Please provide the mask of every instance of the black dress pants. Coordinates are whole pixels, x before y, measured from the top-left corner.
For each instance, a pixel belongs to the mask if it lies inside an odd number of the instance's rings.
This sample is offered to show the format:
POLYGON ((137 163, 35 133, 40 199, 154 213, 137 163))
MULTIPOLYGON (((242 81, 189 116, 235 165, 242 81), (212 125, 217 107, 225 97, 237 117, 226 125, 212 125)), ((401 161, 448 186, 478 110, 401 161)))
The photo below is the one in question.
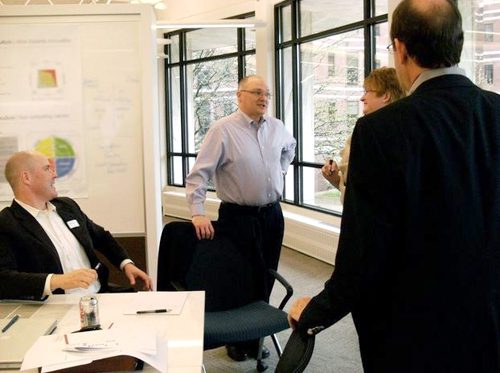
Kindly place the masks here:
POLYGON ((242 206, 230 203, 222 202, 219 209, 218 229, 218 233, 230 238, 232 242, 236 245, 238 249, 244 251, 250 259, 253 267, 255 271, 256 287, 255 291, 257 295, 258 299, 268 301, 272 288, 274 282, 274 278, 268 274, 268 269, 277 269, 280 255, 284 231, 284 219, 279 201, 261 207, 247 206, 242 206))

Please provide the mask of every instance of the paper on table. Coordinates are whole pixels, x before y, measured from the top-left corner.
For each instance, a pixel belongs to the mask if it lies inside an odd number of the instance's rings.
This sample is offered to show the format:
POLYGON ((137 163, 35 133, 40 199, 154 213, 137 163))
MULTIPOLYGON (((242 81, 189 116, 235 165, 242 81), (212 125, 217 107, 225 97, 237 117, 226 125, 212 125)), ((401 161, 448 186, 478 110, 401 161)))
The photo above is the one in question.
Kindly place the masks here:
POLYGON ((150 365, 159 371, 163 373, 167 373, 167 367, 168 361, 167 357, 168 351, 168 341, 165 339, 157 336, 156 344, 157 346, 157 350, 155 354, 144 354, 140 352, 134 355, 132 355, 142 360, 146 363, 150 365))
POLYGON ((183 307, 188 295, 184 292, 139 292, 134 294, 134 299, 124 308, 123 315, 136 315, 138 311, 153 311, 148 315, 176 315, 181 314, 183 307), (155 310, 169 310, 166 312, 154 313, 155 310))
POLYGON ((49 365, 41 367, 41 371, 42 373, 47 372, 69 368, 79 365, 83 365, 92 363, 92 360, 81 360, 77 365, 73 362, 68 363, 64 363, 49 365))
POLYGON ((68 347, 72 347, 91 350, 107 349, 112 348, 120 348, 135 349, 138 351, 146 353, 156 353, 156 344, 155 331, 150 329, 138 329, 131 325, 126 328, 117 328, 112 329, 91 331, 78 333, 67 334, 68 347))
MULTIPOLYGON (((132 354, 123 352, 127 355, 133 356, 143 361, 159 371, 163 373, 167 373, 167 366, 168 341, 164 339, 157 337, 157 350, 156 354, 145 354, 140 352, 132 354)), ((78 364, 71 364, 69 365, 65 363, 57 364, 50 365, 42 367, 42 373, 49 372, 70 367, 77 365, 80 365, 89 363, 92 361, 85 362, 79 361, 78 364)))
POLYGON ((77 352, 88 352, 97 350, 99 351, 104 350, 117 349, 121 347, 115 336, 115 331, 105 330, 98 330, 96 331, 91 331, 83 333, 70 334, 66 334, 67 344, 63 349, 66 351, 77 352))
POLYGON ((90 354, 76 354, 63 351, 63 347, 65 346, 64 335, 50 335, 40 337, 25 355, 22 363, 21 370, 37 368, 44 365, 49 365, 61 363, 70 364, 69 366, 72 366, 86 364, 94 360, 94 355, 90 354))
POLYGON ((52 366, 64 364, 65 367, 86 364, 94 360, 99 359, 122 355, 130 355, 147 361, 142 357, 155 361, 157 353, 157 338, 155 332, 150 330, 145 330, 137 331, 132 327, 126 330, 119 328, 108 330, 92 331, 67 335, 69 344, 67 344, 63 335, 53 335, 40 337, 26 354, 22 364, 21 370, 36 368, 42 366, 50 370, 52 366), (102 343, 104 341, 115 341, 119 345, 114 349, 93 349, 85 351, 72 352, 64 350, 71 345, 77 345, 102 343))

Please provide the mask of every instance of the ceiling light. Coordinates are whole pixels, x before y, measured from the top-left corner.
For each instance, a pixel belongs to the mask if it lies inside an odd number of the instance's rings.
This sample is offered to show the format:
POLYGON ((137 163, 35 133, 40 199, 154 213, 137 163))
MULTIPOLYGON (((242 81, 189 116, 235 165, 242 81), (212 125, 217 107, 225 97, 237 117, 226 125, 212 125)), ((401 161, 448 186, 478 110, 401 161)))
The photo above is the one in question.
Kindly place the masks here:
POLYGON ((234 20, 232 19, 230 20, 201 21, 199 22, 157 22, 156 29, 170 29, 193 28, 252 28, 263 27, 265 26, 265 22, 253 20, 234 20))

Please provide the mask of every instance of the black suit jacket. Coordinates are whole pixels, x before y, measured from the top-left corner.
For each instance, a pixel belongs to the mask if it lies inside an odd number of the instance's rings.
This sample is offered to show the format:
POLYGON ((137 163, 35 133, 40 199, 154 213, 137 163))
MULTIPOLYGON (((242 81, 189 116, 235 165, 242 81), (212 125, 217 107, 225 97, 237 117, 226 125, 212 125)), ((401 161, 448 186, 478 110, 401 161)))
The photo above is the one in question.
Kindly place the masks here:
MULTIPOLYGON (((5 298, 40 299, 43 293, 46 276, 50 273, 62 274, 62 267, 58 254, 50 239, 36 219, 14 200, 12 205, 0 211, 0 299, 5 298)), ((51 201, 56 206, 57 212, 66 224, 75 219, 79 226, 74 228, 69 228, 84 249, 93 269, 99 262, 94 250, 100 250, 117 268, 123 260, 128 258, 126 251, 117 243, 108 231, 91 221, 81 210, 75 201, 69 198, 57 198, 51 201)), ((102 290, 107 288, 107 268, 98 271, 102 290)))
POLYGON ((312 327, 328 327, 351 311, 358 332, 363 365, 366 373, 411 372, 471 373, 500 371, 500 96, 480 89, 465 77, 458 75, 444 75, 425 82, 410 96, 358 120, 353 134, 347 187, 339 246, 333 274, 322 292, 313 299, 300 318, 299 329, 303 331, 312 327))

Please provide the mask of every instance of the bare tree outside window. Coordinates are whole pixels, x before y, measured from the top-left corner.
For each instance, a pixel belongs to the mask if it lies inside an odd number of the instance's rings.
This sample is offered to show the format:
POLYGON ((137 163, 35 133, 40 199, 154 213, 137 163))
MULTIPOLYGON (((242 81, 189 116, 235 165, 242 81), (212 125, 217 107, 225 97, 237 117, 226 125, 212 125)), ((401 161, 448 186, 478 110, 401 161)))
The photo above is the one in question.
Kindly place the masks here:
MULTIPOLYGON (((238 81, 242 74, 255 72, 255 30, 233 29, 204 29, 175 31, 164 35, 173 42, 166 48, 170 57, 166 65, 166 97, 167 107, 166 114, 168 139, 167 144, 167 177, 169 185, 183 186, 185 178, 193 166, 196 155, 211 124, 215 121, 237 110, 236 95, 238 81)), ((255 17, 252 13, 241 17, 255 17)))
MULTIPOLYGON (((194 129, 195 151, 198 151, 209 128, 211 123, 235 111, 237 107, 235 98, 236 94, 238 77, 237 70, 237 58, 226 58, 217 60, 197 63, 193 64, 192 73, 192 100, 194 116, 194 129)), ((205 50, 202 57, 204 58, 213 55, 213 50, 205 50)))

